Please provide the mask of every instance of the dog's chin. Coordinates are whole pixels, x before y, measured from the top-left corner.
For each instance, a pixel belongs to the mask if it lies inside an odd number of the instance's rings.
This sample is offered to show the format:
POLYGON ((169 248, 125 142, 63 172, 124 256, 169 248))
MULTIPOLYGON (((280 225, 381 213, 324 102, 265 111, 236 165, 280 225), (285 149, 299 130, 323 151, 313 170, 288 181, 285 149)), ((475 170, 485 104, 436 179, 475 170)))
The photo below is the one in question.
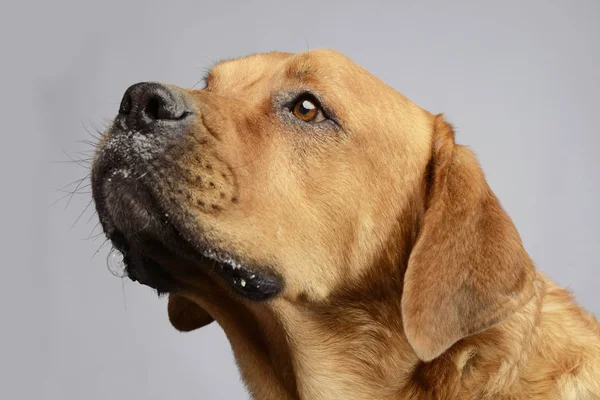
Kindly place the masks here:
POLYGON ((126 176, 111 173, 111 178, 96 184, 94 198, 99 217, 107 238, 111 241, 115 249, 122 253, 127 275, 131 280, 153 288, 160 294, 171 293, 187 289, 194 280, 206 279, 207 275, 215 275, 226 283, 237 296, 256 301, 264 301, 276 296, 283 288, 283 278, 268 266, 255 264, 219 245, 211 243, 196 229, 191 233, 189 226, 180 226, 186 230, 181 231, 177 223, 177 215, 172 215, 160 209, 151 192, 139 182, 133 182, 126 176))

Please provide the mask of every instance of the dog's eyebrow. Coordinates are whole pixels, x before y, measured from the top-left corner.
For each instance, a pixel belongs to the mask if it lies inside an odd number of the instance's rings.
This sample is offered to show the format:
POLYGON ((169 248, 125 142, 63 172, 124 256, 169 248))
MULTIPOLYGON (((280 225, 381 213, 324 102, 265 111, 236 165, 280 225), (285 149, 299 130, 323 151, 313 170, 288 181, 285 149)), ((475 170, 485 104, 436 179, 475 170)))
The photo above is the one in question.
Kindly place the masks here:
POLYGON ((290 78, 300 79, 301 80, 309 78, 316 75, 318 70, 316 64, 309 59, 305 58, 304 59, 296 60, 288 65, 286 69, 286 76, 290 78))

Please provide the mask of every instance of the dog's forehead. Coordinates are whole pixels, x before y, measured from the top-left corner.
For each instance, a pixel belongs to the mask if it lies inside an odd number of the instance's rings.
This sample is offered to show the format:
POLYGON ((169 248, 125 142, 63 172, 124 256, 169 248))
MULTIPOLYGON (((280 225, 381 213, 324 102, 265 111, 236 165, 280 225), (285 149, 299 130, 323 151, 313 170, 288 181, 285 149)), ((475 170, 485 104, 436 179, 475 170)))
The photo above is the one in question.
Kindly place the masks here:
POLYGON ((268 101, 271 95, 278 92, 290 90, 306 90, 317 94, 320 100, 331 107, 347 128, 363 132, 372 132, 376 130, 384 134, 402 132, 414 134, 423 131, 422 127, 414 125, 429 125, 431 117, 427 112, 343 54, 334 50, 320 49, 293 54, 276 52, 256 54, 241 58, 223 61, 215 65, 207 77, 207 89, 213 91, 254 102, 268 101), (391 129, 400 124, 402 129, 391 129))
POLYGON ((213 66, 206 77, 207 84, 212 85, 217 85, 226 84, 231 81, 246 80, 250 81, 255 80, 265 75, 270 71, 274 70, 274 67, 288 59, 293 55, 289 53, 272 52, 268 53, 255 54, 244 57, 219 61, 213 66))
POLYGON ((275 76, 287 80, 311 82, 317 82, 321 79, 327 79, 345 72, 354 74, 359 73, 369 74, 342 54, 333 50, 320 49, 297 53, 290 53, 276 52, 253 54, 245 57, 221 61, 214 65, 206 77, 207 85, 222 88, 237 88, 247 86, 262 80, 272 80, 275 76))

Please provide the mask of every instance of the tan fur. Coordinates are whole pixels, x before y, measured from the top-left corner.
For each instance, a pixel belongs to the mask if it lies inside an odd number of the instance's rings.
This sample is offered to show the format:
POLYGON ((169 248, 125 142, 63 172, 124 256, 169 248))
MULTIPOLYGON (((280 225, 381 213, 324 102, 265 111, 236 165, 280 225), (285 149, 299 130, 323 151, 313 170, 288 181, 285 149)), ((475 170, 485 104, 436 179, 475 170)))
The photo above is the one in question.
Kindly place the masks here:
POLYGON ((571 296, 534 268, 515 227, 488 186, 473 152, 455 143, 452 128, 441 116, 428 113, 337 52, 321 50, 295 54, 275 53, 255 55, 218 64, 210 72, 205 90, 188 91, 200 116, 184 142, 172 154, 176 172, 170 171, 161 199, 175 215, 185 210, 185 221, 194 223, 206 238, 256 263, 273 267, 285 280, 284 292, 266 303, 239 298, 213 273, 186 281, 187 289, 170 296, 169 315, 174 326, 185 331, 207 324, 212 316, 222 327, 231 343, 242 376, 252 397, 259 400, 314 399, 600 399, 600 328, 595 318, 576 305, 571 296), (278 95, 310 89, 339 118, 340 130, 330 125, 315 130, 289 121, 278 107, 278 95))

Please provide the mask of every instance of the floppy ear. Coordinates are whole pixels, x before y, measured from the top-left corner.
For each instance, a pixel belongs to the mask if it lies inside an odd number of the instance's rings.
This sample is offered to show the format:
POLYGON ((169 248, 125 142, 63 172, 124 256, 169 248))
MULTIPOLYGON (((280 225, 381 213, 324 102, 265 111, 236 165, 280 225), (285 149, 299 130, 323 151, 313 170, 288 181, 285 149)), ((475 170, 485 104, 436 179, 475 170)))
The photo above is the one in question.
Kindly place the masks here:
POLYGON ((202 327, 211 323, 214 319, 200 306, 194 302, 186 298, 176 294, 170 294, 168 302, 168 314, 171 324, 178 330, 184 332, 188 332, 202 327))
POLYGON ((473 153, 466 147, 455 145, 452 127, 439 114, 434 121, 433 144, 426 209, 420 233, 410 255, 405 276, 402 300, 402 318, 407 339, 420 359, 429 361, 439 356, 461 338, 484 330, 500 322, 524 305, 533 295, 534 266, 523 246, 517 230, 486 182, 484 175, 473 153))

